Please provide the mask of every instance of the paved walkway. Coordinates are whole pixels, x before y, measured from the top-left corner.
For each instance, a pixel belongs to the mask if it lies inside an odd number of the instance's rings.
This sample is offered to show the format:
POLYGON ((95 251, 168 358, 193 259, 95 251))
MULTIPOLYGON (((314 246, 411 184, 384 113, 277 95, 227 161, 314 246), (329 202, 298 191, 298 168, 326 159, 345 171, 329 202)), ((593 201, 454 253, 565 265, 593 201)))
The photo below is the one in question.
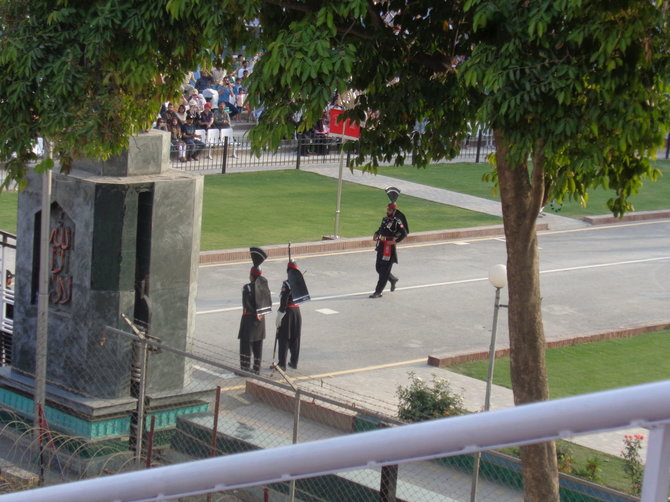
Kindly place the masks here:
MULTIPOLYGON (((501 204, 496 201, 478 197, 390 177, 356 170, 352 171, 345 167, 342 174, 343 181, 351 182, 382 189, 392 186, 399 188, 402 194, 423 199, 492 215, 502 217, 501 204)), ((562 229, 586 227, 590 225, 582 221, 547 213, 543 216, 541 221, 548 224, 553 229, 562 229)), ((302 170, 334 178, 339 178, 339 168, 335 166, 305 166, 302 170)))

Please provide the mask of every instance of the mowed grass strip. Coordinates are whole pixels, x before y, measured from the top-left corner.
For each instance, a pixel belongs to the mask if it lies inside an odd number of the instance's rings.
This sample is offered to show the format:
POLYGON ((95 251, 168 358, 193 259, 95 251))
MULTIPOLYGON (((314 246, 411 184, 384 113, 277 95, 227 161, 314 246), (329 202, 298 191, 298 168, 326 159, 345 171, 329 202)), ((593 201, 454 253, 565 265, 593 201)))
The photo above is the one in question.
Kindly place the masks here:
MULTIPOLYGON (((316 241, 334 233, 337 192, 337 180, 317 174, 292 169, 284 170, 205 176, 201 249, 206 250, 226 249, 262 245, 316 241)), ((371 237, 384 215, 388 199, 383 190, 345 182, 342 191, 339 233, 341 237, 371 237)), ((399 200, 400 207, 406 215, 412 232, 501 224, 501 218, 402 195, 399 200)))
MULTIPOLYGON (((547 349, 546 356, 550 395, 552 399, 670 379, 670 361, 667 356, 670 350, 670 329, 635 336, 630 338, 615 339, 557 348, 547 349)), ((487 380, 488 361, 484 360, 446 367, 446 369, 482 380, 487 380)), ((495 360, 493 383, 504 387, 511 388, 509 357, 503 357, 495 360)))
MULTIPOLYGON (((494 200, 499 200, 499 194, 494 188, 493 183, 482 181, 482 176, 492 171, 492 166, 486 163, 445 163, 432 165, 427 168, 418 169, 410 166, 391 166, 378 168, 378 174, 395 177, 405 180, 494 200)), ((646 211, 670 209, 670 200, 667 195, 670 191, 670 160, 658 160, 653 163, 662 173, 661 177, 655 182, 645 179, 639 193, 630 198, 635 211, 646 211)), ((572 200, 565 200, 562 205, 550 204, 545 208, 545 212, 552 213, 567 217, 580 218, 587 216, 610 214, 606 204, 607 200, 614 196, 613 192, 601 188, 597 188, 590 191, 586 207, 582 207, 579 202, 572 200)))
MULTIPOLYGON (((203 251, 285 243, 317 241, 334 233, 337 192, 337 180, 317 174, 292 169, 275 171, 262 171, 205 176, 204 187, 201 247, 203 251)), ((372 236, 384 215, 388 199, 383 190, 345 182, 342 191, 339 233, 341 237, 355 237, 372 236)), ((399 203, 409 222, 412 232, 502 224, 501 218, 407 196, 401 195, 399 203)), ((18 196, 16 192, 1 192, 0 197, 0 229, 15 234, 18 196)))
POLYGON ((0 229, 16 235, 17 218, 18 192, 12 191, 3 191, 0 192, 0 229))

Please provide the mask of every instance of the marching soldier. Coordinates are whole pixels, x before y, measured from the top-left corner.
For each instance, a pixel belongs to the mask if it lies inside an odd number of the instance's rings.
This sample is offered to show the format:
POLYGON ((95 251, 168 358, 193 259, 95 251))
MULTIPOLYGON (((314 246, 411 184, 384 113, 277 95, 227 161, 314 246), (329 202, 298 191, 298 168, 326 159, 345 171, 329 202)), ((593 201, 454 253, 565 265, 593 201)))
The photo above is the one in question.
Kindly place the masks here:
MULTIPOLYGON (((390 187, 385 190, 391 202, 397 204, 397 200, 400 194, 400 189, 394 187, 390 187)), ((406 218, 404 214, 396 207, 395 211, 395 215, 401 220, 404 226, 408 235, 410 232, 409 226, 406 218)))
POLYGON ((383 218, 380 226, 373 236, 374 241, 376 241, 376 268, 379 278, 374 292, 370 296, 370 298, 378 298, 382 296, 382 292, 385 287, 387 282, 391 281, 391 291, 395 290, 396 285, 398 278, 392 275, 391 271, 393 264, 398 262, 396 248, 396 244, 400 242, 407 236, 408 232, 403 221, 397 214, 397 206, 396 201, 400 191, 392 187, 386 191, 391 202, 387 206, 387 216, 383 218))
POLYGON ((287 354, 291 354, 288 365, 291 369, 297 369, 300 348, 301 330, 302 319, 299 305, 310 298, 303 276, 295 261, 289 259, 287 270, 287 279, 282 284, 280 295, 280 304, 276 321, 277 331, 276 335, 279 347, 278 365, 282 370, 286 370, 286 364, 287 354))
POLYGON ((261 365, 263 342, 265 335, 265 315, 271 312, 271 295, 267 280, 262 274, 261 265, 268 255, 261 249, 253 246, 250 250, 253 265, 250 271, 250 282, 243 287, 242 294, 243 311, 238 336, 240 343, 240 366, 242 370, 249 371, 251 363, 251 355, 253 352, 253 372, 259 374, 261 365))

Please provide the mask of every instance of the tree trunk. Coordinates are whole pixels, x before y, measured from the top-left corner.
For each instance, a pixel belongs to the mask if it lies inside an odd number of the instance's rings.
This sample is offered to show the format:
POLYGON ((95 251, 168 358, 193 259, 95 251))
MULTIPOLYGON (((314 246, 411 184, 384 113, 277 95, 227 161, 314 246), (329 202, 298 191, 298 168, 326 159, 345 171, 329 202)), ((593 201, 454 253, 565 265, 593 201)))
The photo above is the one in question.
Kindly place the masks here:
MULTIPOLYGON (((510 147, 502 131, 495 131, 496 159, 506 240, 508 285, 508 319, 510 346, 511 376, 515 405, 549 399, 545 357, 545 341, 542 321, 536 221, 544 191, 544 175, 542 163, 542 143, 535 145, 533 170, 529 175, 527 162, 510 164, 505 157, 510 147)), ((557 458, 554 441, 521 447, 521 456, 525 502, 559 502, 557 458)))

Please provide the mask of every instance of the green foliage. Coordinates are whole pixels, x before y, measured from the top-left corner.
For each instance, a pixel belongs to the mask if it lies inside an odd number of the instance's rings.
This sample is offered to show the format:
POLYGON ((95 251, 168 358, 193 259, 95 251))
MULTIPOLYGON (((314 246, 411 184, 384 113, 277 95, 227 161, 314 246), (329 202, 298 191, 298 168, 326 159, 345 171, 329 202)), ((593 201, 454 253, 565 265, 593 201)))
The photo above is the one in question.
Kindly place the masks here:
POLYGON ((556 450, 557 458, 557 462, 559 471, 569 474, 573 472, 574 466, 574 461, 572 448, 568 446, 563 443, 557 443, 556 450))
POLYGON ((575 475, 596 483, 601 482, 602 478, 602 459, 597 456, 593 456, 588 458, 583 466, 578 467, 574 468, 573 473, 575 475))
POLYGON ((558 467, 559 471, 586 479, 590 481, 598 483, 602 481, 602 467, 603 461, 601 457, 597 455, 591 455, 581 464, 575 460, 573 452, 573 447, 564 442, 558 442, 556 449, 558 467))
POLYGON ((641 443, 644 438, 643 435, 636 434, 634 435, 626 435, 624 438, 624 450, 622 450, 622 456, 625 462, 624 470, 630 481, 631 493, 635 495, 639 495, 641 491, 644 472, 644 466, 640 455, 641 443))
MULTIPOLYGON (((628 491, 630 487, 626 479, 625 468, 625 462, 623 458, 605 453, 582 446, 580 444, 564 440, 557 440, 556 445, 559 472, 575 475, 588 479, 592 472, 596 472, 597 483, 622 492, 628 491), (579 470, 580 474, 574 472, 579 470)), ((501 452, 517 457, 521 456, 518 447, 501 448, 501 452)))
POLYGON ((632 210, 628 198, 639 190, 643 178, 654 179, 659 174, 650 164, 649 157, 662 141, 662 135, 667 128, 668 102, 666 91, 668 76, 668 54, 667 9, 651 2, 613 4, 599 1, 585 3, 573 1, 521 3, 472 0, 466 7, 472 14, 477 43, 471 58, 463 64, 462 80, 466 85, 478 90, 483 104, 478 112, 479 119, 504 132, 511 146, 510 162, 521 165, 539 152, 544 163, 537 165, 551 181, 551 198, 560 202, 565 196, 579 200, 587 198, 589 189, 601 186, 615 193, 606 204, 615 215, 632 210))
POLYGON ((396 393, 399 399, 398 414, 400 419, 409 422, 415 422, 458 415, 466 413, 463 407, 462 396, 453 393, 447 380, 438 377, 434 375, 430 384, 425 382, 414 373, 409 372, 410 383, 408 387, 398 386, 396 393))
POLYGON ((120 151, 127 143, 128 137, 148 128, 164 100, 175 97, 185 73, 199 65, 209 66, 229 42, 243 44, 252 34, 237 30, 245 12, 241 7, 202 8, 199 2, 110 0, 79 2, 68 0, 0 0, 0 122, 4 123, 0 136, 0 160, 7 160, 6 184, 22 178, 26 163, 33 160, 32 147, 39 135, 49 138, 62 169, 68 170, 73 156, 105 158, 120 151))
POLYGON ((585 200, 590 189, 599 185, 613 192, 607 206, 617 214, 630 210, 629 197, 640 189, 641 179, 657 177, 646 156, 659 143, 667 123, 668 38, 666 25, 667 9, 653 2, 547 1, 531 2, 471 0, 464 3, 436 0, 403 4, 402 9, 364 0, 298 0, 287 5, 263 0, 226 0, 211 8, 186 0, 97 0, 82 3, 69 0, 0 0, 0 102, 0 119, 5 126, 0 134, 0 158, 8 160, 9 181, 20 178, 38 134, 51 138, 61 166, 67 169, 73 156, 84 155, 103 158, 122 149, 129 136, 147 127, 162 102, 175 96, 185 71, 219 62, 244 46, 248 52, 261 46, 266 52, 251 74, 249 103, 266 109, 251 136, 256 148, 277 146, 281 138, 293 135, 292 114, 302 112, 302 128, 310 128, 334 93, 353 88, 362 92, 355 106, 347 112, 353 119, 366 120, 357 163, 372 155, 368 168, 375 170, 381 160, 404 164, 410 151, 417 165, 426 165, 433 159, 453 156, 475 121, 503 131, 510 140, 512 157, 521 165, 541 143, 546 175, 552 180, 552 198, 585 200), (417 122, 425 127, 420 135, 416 130, 417 122), (260 19, 262 31, 251 26, 260 19))

